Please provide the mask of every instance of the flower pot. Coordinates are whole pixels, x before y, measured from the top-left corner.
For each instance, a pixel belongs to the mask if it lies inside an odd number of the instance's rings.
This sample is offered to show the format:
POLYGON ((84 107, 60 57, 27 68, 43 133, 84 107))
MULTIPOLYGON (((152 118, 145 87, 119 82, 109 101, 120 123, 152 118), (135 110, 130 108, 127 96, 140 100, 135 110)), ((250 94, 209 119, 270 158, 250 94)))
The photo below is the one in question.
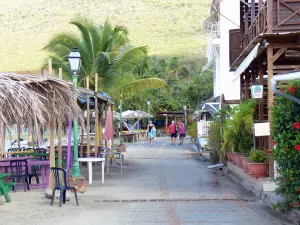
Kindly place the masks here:
POLYGON ((249 169, 249 173, 251 173, 253 177, 259 178, 266 177, 267 175, 268 167, 268 163, 257 163, 249 162, 248 165, 249 169))
POLYGON ((249 159, 246 157, 241 157, 241 159, 243 167, 245 173, 249 173, 248 162, 249 164, 249 159))
POLYGON ((242 153, 234 153, 234 160, 236 164, 238 167, 242 167, 241 154, 242 153))
POLYGON ((227 157, 228 161, 232 161, 231 155, 232 153, 231 152, 227 152, 227 157))
POLYGON ((235 165, 236 164, 235 161, 234 157, 234 153, 232 153, 230 154, 232 163, 233 164, 235 165))

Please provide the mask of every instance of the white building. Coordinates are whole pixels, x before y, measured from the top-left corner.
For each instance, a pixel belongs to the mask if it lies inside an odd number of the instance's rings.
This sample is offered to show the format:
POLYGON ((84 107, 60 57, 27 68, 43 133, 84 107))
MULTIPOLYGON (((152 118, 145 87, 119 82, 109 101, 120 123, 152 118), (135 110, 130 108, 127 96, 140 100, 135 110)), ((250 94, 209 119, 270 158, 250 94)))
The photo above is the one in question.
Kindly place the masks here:
POLYGON ((207 31, 210 32, 210 38, 207 51, 206 56, 208 60, 207 64, 203 67, 202 71, 204 74, 206 70, 213 70, 214 76, 214 97, 220 96, 223 94, 226 100, 240 100, 240 83, 239 79, 233 82, 234 76, 234 72, 229 72, 230 67, 229 40, 229 30, 235 29, 239 29, 240 19, 240 0, 212 0, 210 12, 210 17, 206 19, 204 26, 207 31))

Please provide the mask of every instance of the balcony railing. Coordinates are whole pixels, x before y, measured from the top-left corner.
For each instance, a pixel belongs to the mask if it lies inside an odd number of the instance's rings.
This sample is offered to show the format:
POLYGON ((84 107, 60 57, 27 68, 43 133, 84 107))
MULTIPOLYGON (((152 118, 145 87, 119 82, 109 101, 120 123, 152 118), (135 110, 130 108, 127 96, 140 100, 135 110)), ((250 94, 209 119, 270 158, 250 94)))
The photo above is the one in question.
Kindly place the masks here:
POLYGON ((253 40, 260 34, 265 33, 267 30, 267 6, 268 5, 264 4, 255 19, 251 24, 249 28, 245 33, 242 45, 243 49, 245 49, 251 42, 253 40))

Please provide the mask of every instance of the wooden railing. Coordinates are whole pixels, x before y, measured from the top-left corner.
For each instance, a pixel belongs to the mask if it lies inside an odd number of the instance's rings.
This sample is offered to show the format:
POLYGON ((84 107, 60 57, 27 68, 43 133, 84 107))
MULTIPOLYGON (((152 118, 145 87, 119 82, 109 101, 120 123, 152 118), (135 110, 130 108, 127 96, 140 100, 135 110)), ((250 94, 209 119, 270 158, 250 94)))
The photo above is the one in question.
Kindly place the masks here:
POLYGON ((253 40, 260 34, 262 34, 266 32, 267 30, 267 6, 265 3, 262 8, 260 10, 254 21, 253 21, 248 29, 245 33, 242 45, 242 49, 245 49, 251 42, 253 40))

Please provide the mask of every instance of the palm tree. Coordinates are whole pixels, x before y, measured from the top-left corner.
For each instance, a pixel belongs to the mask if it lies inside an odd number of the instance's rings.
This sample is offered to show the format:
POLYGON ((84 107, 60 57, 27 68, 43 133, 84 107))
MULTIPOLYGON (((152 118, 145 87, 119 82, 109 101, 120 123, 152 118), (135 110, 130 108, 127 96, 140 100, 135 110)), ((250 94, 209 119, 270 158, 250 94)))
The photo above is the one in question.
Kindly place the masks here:
MULTIPOLYGON (((82 58, 82 63, 81 74, 79 74, 79 85, 83 85, 84 78, 90 76, 91 88, 93 88, 95 72, 99 74, 99 90, 110 92, 109 90, 114 89, 113 86, 123 73, 132 73, 141 63, 145 64, 145 60, 147 56, 147 47, 145 46, 135 47, 129 44, 128 32, 126 28, 121 26, 116 26, 114 27, 107 21, 101 26, 96 25, 90 20, 84 18, 80 18, 69 22, 78 28, 80 35, 75 35, 71 33, 62 32, 54 36, 44 48, 52 59, 54 69, 62 68, 66 76, 70 76, 70 67, 68 61, 68 56, 74 47, 78 47, 80 53, 82 58)), ((149 82, 152 80, 141 80, 140 83, 135 79, 133 85, 145 85, 145 82, 149 82)), ((155 80, 157 87, 166 86, 165 82, 161 80, 155 80)), ((129 88, 132 78, 128 83, 126 87, 129 88)))

